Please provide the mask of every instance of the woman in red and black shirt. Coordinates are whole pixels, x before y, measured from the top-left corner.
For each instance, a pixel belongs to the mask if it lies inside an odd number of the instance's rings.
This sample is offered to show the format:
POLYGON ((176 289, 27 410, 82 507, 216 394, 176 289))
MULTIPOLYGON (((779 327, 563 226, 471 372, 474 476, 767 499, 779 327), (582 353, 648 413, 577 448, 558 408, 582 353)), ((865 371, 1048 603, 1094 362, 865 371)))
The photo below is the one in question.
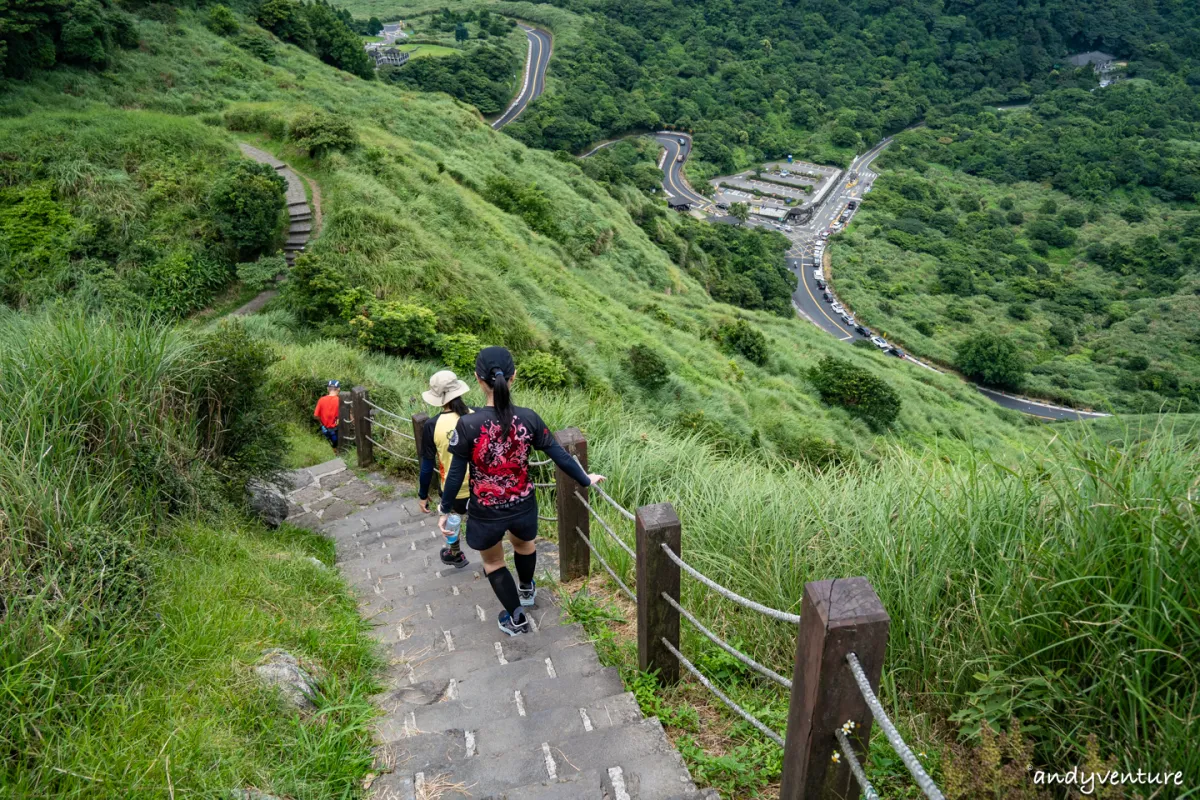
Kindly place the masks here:
POLYGON ((450 508, 445 498, 455 498, 469 465, 470 523, 465 534, 468 546, 480 552, 488 579, 504 609, 499 614, 499 628, 510 636, 525 633, 530 629, 522 607, 535 605, 536 536, 538 529, 537 499, 529 468, 531 451, 541 450, 575 481, 585 487, 604 480, 604 476, 586 473, 555 439, 539 416, 532 410, 511 405, 510 385, 515 375, 515 364, 508 350, 499 346, 482 349, 476 359, 476 377, 487 400, 485 407, 460 419, 448 442, 452 460, 443 487, 439 526, 444 531, 450 508), (506 532, 512 543, 519 584, 515 584, 504 560, 502 544, 506 532))

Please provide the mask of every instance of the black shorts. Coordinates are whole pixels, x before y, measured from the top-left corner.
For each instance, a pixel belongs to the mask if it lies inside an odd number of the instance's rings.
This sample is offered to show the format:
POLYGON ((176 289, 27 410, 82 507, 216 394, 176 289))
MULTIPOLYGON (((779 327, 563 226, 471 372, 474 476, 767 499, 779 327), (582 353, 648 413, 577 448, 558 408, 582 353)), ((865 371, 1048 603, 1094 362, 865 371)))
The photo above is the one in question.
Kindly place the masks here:
POLYGON ((517 517, 498 521, 484 520, 468 517, 465 537, 468 545, 471 549, 479 551, 486 550, 502 542, 506 533, 511 533, 519 539, 526 541, 533 541, 538 535, 538 519, 536 505, 531 505, 530 510, 517 517))

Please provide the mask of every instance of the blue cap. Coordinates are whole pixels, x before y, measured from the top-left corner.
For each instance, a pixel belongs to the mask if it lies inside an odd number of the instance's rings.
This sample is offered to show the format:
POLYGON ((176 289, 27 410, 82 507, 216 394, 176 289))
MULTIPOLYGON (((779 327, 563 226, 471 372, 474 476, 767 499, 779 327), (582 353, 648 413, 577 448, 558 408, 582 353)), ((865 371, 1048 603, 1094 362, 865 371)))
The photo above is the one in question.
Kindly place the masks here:
POLYGON ((329 381, 326 388, 340 388, 340 381, 335 379, 329 381))

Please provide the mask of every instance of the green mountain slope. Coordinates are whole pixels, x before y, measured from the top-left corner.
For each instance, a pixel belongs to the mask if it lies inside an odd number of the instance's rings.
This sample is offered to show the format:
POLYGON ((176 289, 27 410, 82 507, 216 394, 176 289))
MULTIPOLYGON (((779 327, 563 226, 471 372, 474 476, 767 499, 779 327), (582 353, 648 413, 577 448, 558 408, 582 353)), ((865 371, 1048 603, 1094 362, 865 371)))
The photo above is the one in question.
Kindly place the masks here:
MULTIPOLYGON (((862 365, 895 386, 904 403, 894 429, 903 442, 949 437, 989 446, 1021 437, 1024 421, 998 410, 961 383, 866 353, 849 351, 802 321, 717 304, 633 223, 626 205, 640 214, 648 201, 633 192, 619 202, 574 166, 492 132, 470 109, 443 96, 407 93, 337 71, 289 45, 275 44, 274 64, 266 64, 180 14, 179 25, 139 21, 142 48, 122 54, 103 74, 63 68, 6 85, 1 108, 17 131, 50 111, 78 113, 69 131, 104 130, 103 106, 134 116, 133 108, 180 115, 178 124, 199 142, 222 138, 229 154, 239 136, 274 150, 322 185, 326 226, 293 282, 292 307, 334 335, 354 337, 355 297, 336 299, 342 289, 362 288, 373 302, 422 305, 435 312, 439 334, 468 332, 526 353, 550 352, 566 363, 572 383, 635 398, 660 419, 707 431, 733 448, 768 442, 770 450, 790 459, 823 461, 873 449, 876 433, 847 412, 821 403, 805 375, 822 356, 834 354, 862 365), (315 159, 280 139, 294 117, 316 110, 352 119, 360 146, 315 159), (627 364, 630 347, 639 342, 660 353, 673 377, 653 392, 634 384, 627 364), (768 357, 760 367, 720 342, 722 326, 743 318, 768 337, 768 357)), ((83 201, 63 184, 55 200, 73 208, 83 201)), ((39 174, 65 169, 50 153, 39 174)), ((436 342, 410 352, 435 356, 436 342)), ((168 236, 194 240, 194 233, 177 229, 168 236)))

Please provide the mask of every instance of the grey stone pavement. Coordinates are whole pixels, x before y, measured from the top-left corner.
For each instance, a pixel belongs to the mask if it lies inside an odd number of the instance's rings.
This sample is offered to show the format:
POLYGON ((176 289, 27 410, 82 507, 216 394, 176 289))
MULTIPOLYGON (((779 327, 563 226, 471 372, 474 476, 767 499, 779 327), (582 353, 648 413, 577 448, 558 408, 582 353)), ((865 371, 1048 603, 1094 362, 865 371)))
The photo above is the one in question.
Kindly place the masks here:
MULTIPOLYGON (((557 598, 543 587, 530 613, 535 631, 516 637, 506 636, 497 626, 498 605, 475 552, 467 551, 472 563, 462 570, 440 564, 442 541, 434 516, 420 512, 412 487, 397 486, 385 497, 386 479, 371 474, 361 478, 337 459, 290 475, 289 522, 321 531, 336 542, 339 567, 358 595, 360 611, 374 626, 373 635, 388 658, 376 724, 378 774, 369 791, 372 800, 432 800, 457 796, 495 800, 696 800, 717 798, 712 790, 697 791, 681 758, 668 741, 657 718, 645 719, 614 668, 602 666, 590 641, 578 625, 564 623, 557 598)), ((539 545, 539 576, 555 568, 553 545, 539 545)))

